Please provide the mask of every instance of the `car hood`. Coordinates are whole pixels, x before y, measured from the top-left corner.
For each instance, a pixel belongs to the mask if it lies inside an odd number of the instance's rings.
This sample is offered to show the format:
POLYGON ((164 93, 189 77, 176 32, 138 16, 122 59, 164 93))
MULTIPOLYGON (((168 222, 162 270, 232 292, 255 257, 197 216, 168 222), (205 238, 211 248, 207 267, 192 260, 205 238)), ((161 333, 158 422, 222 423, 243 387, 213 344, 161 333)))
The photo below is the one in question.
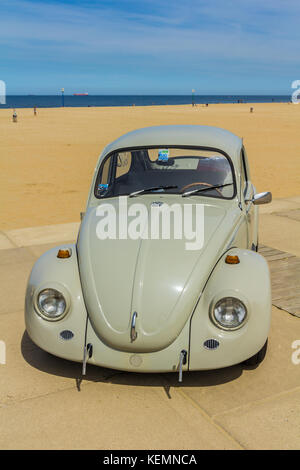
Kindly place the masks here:
MULTIPOLYGON (((220 204, 206 203, 204 207, 204 242, 202 248, 197 250, 186 250, 186 238, 165 240, 159 239, 110 239, 100 240, 97 235, 97 228, 100 218, 97 214, 97 207, 89 208, 82 223, 77 245, 82 289, 89 317, 95 331, 102 341, 116 349, 125 351, 146 352, 161 350, 171 344, 180 333, 187 320, 191 315, 207 279, 216 262, 223 252, 232 231, 234 219, 233 211, 220 204), (130 332, 133 312, 137 312, 136 325, 137 338, 132 342, 130 332)), ((119 202, 117 197, 107 200, 115 209, 118 218, 119 212, 119 202)), ((158 198, 149 195, 142 200, 149 208, 158 198)), ((193 206, 196 199, 180 198, 180 203, 193 206)), ((140 202, 141 198, 127 199, 128 206, 140 202)), ((160 196, 161 203, 164 197, 160 196)))

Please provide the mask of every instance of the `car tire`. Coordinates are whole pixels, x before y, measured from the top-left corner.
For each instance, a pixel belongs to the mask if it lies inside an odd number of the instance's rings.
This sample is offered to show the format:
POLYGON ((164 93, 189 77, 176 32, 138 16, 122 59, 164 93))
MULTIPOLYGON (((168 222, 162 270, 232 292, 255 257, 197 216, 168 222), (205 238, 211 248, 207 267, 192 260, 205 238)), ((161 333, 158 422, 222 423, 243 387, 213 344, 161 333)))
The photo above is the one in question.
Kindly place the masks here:
POLYGON ((268 339, 267 339, 263 347, 254 355, 248 359, 243 362, 243 365, 247 367, 253 367, 257 366, 264 360, 267 350, 268 343, 268 339))

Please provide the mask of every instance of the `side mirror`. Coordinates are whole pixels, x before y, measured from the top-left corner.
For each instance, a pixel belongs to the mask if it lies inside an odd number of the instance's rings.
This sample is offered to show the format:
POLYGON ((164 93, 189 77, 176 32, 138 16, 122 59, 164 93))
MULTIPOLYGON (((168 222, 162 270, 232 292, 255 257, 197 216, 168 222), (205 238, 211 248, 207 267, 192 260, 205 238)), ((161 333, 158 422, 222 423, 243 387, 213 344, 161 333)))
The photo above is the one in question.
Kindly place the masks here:
MULTIPOLYGON (((265 192, 261 193, 255 194, 252 200, 253 204, 258 205, 269 203, 272 201, 272 193, 270 192, 265 192)), ((249 202, 251 201, 246 201, 249 202)))

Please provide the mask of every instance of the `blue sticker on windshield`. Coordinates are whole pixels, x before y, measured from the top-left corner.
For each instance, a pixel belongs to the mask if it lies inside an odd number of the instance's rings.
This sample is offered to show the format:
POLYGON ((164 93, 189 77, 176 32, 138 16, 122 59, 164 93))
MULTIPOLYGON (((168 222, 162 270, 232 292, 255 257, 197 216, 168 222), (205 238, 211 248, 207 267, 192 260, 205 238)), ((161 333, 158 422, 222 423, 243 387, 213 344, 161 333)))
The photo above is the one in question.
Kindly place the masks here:
POLYGON ((158 161, 160 161, 164 162, 168 161, 169 155, 169 149, 160 149, 158 153, 158 161))
POLYGON ((108 188, 108 184, 98 184, 98 190, 107 190, 108 188))

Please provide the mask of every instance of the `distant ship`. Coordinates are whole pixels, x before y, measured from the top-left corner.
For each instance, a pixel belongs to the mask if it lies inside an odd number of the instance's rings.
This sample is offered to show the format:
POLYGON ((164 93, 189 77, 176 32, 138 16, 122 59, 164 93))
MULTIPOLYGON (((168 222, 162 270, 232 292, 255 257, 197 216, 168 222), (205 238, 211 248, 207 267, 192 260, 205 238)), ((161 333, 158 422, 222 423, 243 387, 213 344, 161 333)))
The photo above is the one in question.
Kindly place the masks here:
POLYGON ((74 93, 73 96, 88 96, 88 95, 87 91, 86 93, 74 93))

